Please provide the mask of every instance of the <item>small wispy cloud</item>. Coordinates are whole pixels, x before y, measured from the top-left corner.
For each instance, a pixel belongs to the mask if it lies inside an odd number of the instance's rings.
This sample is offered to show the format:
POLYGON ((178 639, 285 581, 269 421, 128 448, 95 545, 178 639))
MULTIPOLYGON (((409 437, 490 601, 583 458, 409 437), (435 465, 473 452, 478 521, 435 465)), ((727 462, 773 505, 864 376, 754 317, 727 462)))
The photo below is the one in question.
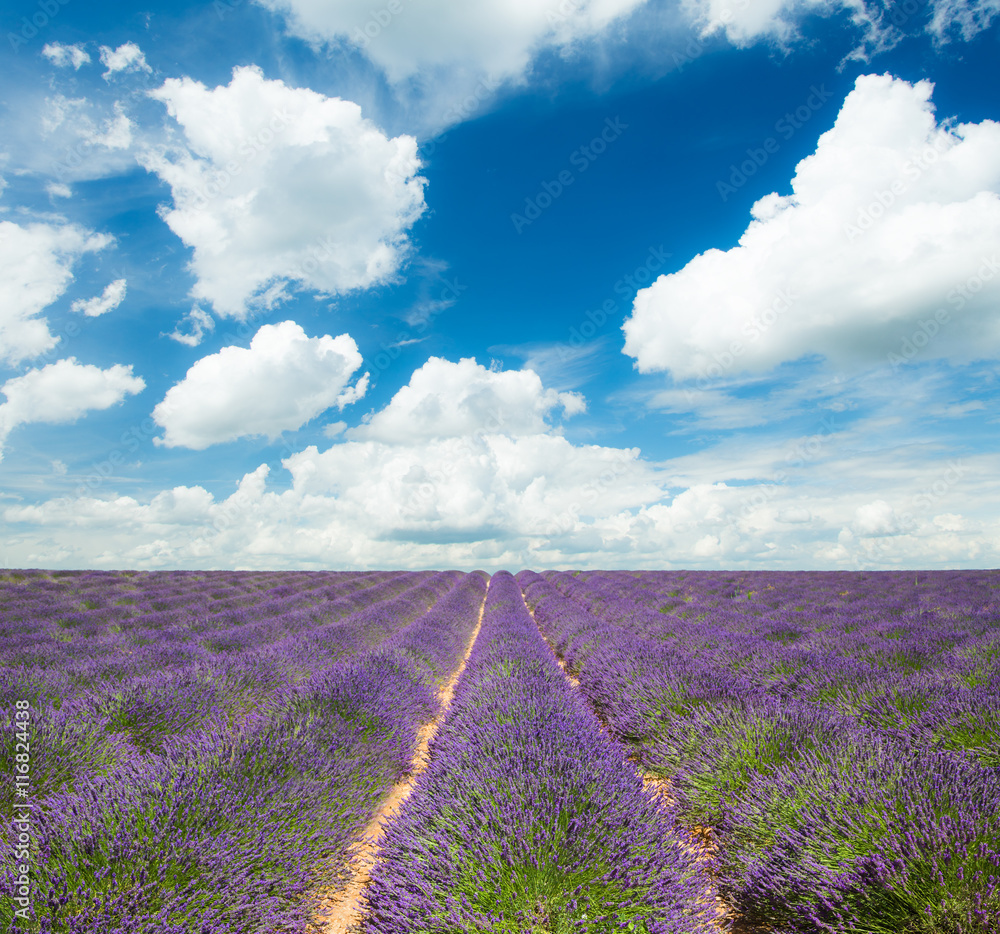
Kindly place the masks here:
POLYGON ((108 284, 101 295, 87 300, 75 300, 70 307, 73 312, 82 313, 89 317, 98 317, 115 309, 122 303, 126 295, 127 279, 121 278, 108 284))
POLYGON ((206 333, 214 330, 214 321, 210 314, 195 305, 174 331, 162 336, 166 336, 189 347, 196 347, 201 343, 206 333), (180 327, 183 322, 188 322, 189 330, 181 332, 180 327))

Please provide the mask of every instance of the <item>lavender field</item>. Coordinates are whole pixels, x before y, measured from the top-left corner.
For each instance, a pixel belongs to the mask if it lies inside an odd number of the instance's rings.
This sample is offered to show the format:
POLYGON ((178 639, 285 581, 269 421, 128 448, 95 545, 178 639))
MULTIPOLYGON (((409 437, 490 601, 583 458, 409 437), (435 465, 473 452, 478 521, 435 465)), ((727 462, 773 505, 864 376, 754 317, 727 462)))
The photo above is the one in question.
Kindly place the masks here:
POLYGON ((145 934, 571 932, 858 934, 989 934, 1000 930, 1000 572, 497 572, 76 572, 8 571, 0 579, 0 690, 4 704, 1 931, 145 934), (360 879, 358 851, 366 839, 375 853, 360 879))

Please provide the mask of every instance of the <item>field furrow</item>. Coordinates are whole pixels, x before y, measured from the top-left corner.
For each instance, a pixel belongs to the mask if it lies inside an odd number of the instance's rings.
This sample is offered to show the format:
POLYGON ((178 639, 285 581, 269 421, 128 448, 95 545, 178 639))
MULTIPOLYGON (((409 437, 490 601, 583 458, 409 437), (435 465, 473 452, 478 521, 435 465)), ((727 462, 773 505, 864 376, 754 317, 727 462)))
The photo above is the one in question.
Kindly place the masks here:
MULTIPOLYGON (((453 660, 454 652, 443 653, 439 666, 448 678, 437 690, 438 715, 420 727, 409 767, 401 779, 394 784, 369 821, 360 838, 350 848, 347 863, 337 883, 318 891, 319 906, 312 922, 317 934, 345 934, 357 928, 364 914, 368 884, 383 840, 387 824, 398 812, 415 787, 416 782, 429 763, 429 747, 451 705, 457 684, 463 673, 480 632, 486 594, 484 590, 473 629, 456 668, 449 672, 448 661, 453 660)), ((451 632, 460 635, 465 629, 460 620, 441 620, 452 625, 451 632)))
MULTIPOLYGON (((697 903, 707 908, 717 930, 722 932, 731 930, 734 919, 734 912, 719 893, 714 871, 714 863, 718 848, 714 833, 710 828, 677 826, 678 836, 703 872, 702 890, 697 903)), ((670 782, 661 776, 642 767, 637 756, 630 753, 628 760, 642 780, 644 792, 663 811, 675 820, 677 801, 670 782)), ((522 594, 531 615, 544 641, 567 681, 574 690, 579 691, 582 682, 569 671, 566 662, 549 639, 544 628, 538 624, 526 594, 522 589, 522 594)), ((549 609, 554 599, 559 601, 559 595, 553 588, 549 588, 549 609)), ((608 726, 595 712, 595 718, 603 731, 610 734, 608 726)), ((518 576, 530 579, 530 573, 518 576)))
POLYGON ((492 577, 481 634, 456 693, 451 713, 433 742, 431 764, 387 830, 382 855, 372 874, 364 930, 373 934, 486 932, 645 931, 666 934, 706 934, 715 930, 708 910, 700 903, 701 875, 695 860, 673 831, 672 820, 643 791, 642 782, 567 682, 530 617, 514 578, 502 571, 492 577))

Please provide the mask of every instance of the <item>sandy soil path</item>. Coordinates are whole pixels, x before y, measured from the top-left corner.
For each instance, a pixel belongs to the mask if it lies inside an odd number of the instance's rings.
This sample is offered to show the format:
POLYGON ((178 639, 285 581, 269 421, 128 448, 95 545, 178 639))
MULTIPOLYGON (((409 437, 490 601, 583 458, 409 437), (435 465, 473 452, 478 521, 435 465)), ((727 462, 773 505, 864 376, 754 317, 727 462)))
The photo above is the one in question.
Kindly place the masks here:
POLYGON ((320 907, 313 919, 311 929, 312 934, 357 934, 364 911, 364 896, 379 850, 385 827, 411 793, 419 776, 427 767, 429 760, 429 746, 451 704, 457 684, 465 668, 480 631, 485 603, 485 598, 479 612, 479 617, 460 665, 439 691, 440 713, 436 719, 423 726, 418 733, 418 740, 409 771, 393 787, 371 819, 358 843, 352 848, 346 870, 337 882, 319 891, 320 907))

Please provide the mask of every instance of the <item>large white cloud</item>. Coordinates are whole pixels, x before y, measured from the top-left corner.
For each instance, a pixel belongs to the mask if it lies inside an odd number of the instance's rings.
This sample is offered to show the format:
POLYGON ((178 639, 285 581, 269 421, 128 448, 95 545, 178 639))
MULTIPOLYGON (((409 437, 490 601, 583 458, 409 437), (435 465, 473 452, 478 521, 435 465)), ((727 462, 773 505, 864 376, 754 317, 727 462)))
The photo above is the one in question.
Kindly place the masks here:
POLYGON ((169 447, 182 446, 199 450, 242 437, 266 436, 272 440, 285 430, 294 430, 336 404, 339 409, 363 396, 367 386, 367 373, 355 385, 348 385, 352 374, 362 365, 362 357, 353 339, 348 334, 311 338, 292 320, 260 327, 248 348, 230 346, 197 361, 154 409, 153 420, 166 430, 161 443, 169 447))
POLYGON ((596 516, 605 519, 663 493, 635 450, 573 445, 564 438, 546 433, 515 438, 500 434, 468 438, 442 438, 409 445, 348 441, 321 452, 312 446, 284 461, 293 476, 293 493, 302 500, 330 512, 345 526, 351 525, 367 539, 434 544, 572 537, 593 523, 596 516))
POLYGON ((646 0, 560 0, 548 3, 483 0, 474 4, 443 0, 393 0, 375 5, 362 0, 257 0, 263 6, 285 14, 291 32, 317 43, 341 38, 361 47, 395 84, 420 73, 427 75, 445 68, 487 73, 500 79, 521 77, 536 52, 546 47, 566 47, 597 34, 644 4, 646 0))
POLYGON ((357 104, 265 78, 257 67, 235 68, 230 84, 210 89, 189 78, 168 80, 150 95, 163 102, 183 132, 183 146, 151 148, 139 157, 143 165, 171 185, 174 205, 161 211, 166 224, 195 252, 190 267, 197 278, 193 298, 212 304, 217 314, 242 317, 251 301, 275 300, 286 283, 332 295, 390 280, 408 252, 407 229, 424 210, 423 179, 417 175, 416 141, 408 135, 390 138, 364 117, 357 104))
POLYGON ((0 404, 0 450, 11 431, 17 426, 32 423, 65 423, 77 420, 88 411, 106 409, 121 402, 128 395, 137 393, 145 389, 145 382, 132 374, 132 366, 116 365, 106 369, 78 363, 75 358, 70 357, 6 381, 0 390, 6 397, 6 401, 0 404))
MULTIPOLYGON (((9 555, 24 566, 240 567, 575 567, 889 567, 996 566, 1000 551, 1000 456, 988 453, 949 457, 951 442, 927 434, 916 442, 905 424, 883 417, 840 424, 839 416, 825 419, 808 434, 778 438, 734 437, 702 451, 653 464, 636 449, 571 443, 551 421, 557 406, 543 384, 524 380, 506 400, 519 399, 532 414, 501 429, 450 416, 443 431, 431 431, 431 409, 415 415, 421 428, 402 438, 350 438, 320 450, 313 445, 283 459, 292 481, 273 483, 266 464, 243 476, 231 497, 217 498, 201 487, 177 486, 143 500, 115 493, 99 470, 72 496, 5 509, 9 555)), ((461 400, 496 391, 508 375, 461 363, 432 362, 370 422, 394 426, 396 417, 419 412, 412 400, 450 394, 461 400)))
POLYGON ((299 452, 285 462, 293 474, 292 488, 271 488, 266 465, 244 476, 232 496, 217 499, 202 487, 178 486, 143 501, 100 488, 108 482, 94 475, 95 492, 6 508, 8 556, 22 566, 247 568, 466 567, 773 568, 996 567, 1000 551, 1000 458, 989 453, 950 460, 937 451, 877 447, 876 425, 869 430, 789 439, 788 445, 761 450, 730 446, 653 466, 632 449, 576 446, 555 435, 436 440, 412 446, 359 441, 299 452), (726 482, 734 468, 753 479, 726 482), (681 483, 681 473, 698 473, 703 479, 681 483))
POLYGON ((888 75, 859 76, 830 131, 820 136, 815 153, 798 164, 789 195, 768 194, 753 205, 751 221, 736 248, 703 252, 678 272, 661 277, 636 296, 631 317, 625 322, 625 352, 635 358, 641 372, 665 370, 681 381, 765 372, 783 362, 818 354, 844 366, 893 362, 916 356, 964 361, 995 354, 1000 331, 1000 124, 992 121, 951 126, 936 123, 927 80, 913 85, 888 75))
POLYGON ((115 561, 146 566, 159 561, 252 564, 330 566, 379 564, 412 565, 416 559, 453 565, 483 556, 552 541, 579 552, 607 533, 618 539, 624 514, 664 495, 650 465, 643 462, 637 449, 572 444, 551 423, 558 410, 571 415, 582 408, 580 396, 551 392, 532 372, 494 372, 469 361, 430 360, 355 438, 334 443, 324 452, 311 446, 284 459, 293 483, 281 493, 268 489, 266 465, 246 476, 234 496, 219 502, 201 488, 181 487, 161 493, 146 503, 118 495, 81 495, 7 512, 8 520, 58 528, 73 516, 77 527, 88 527, 116 553, 115 561), (417 421, 414 430, 400 437, 381 436, 409 416, 417 421), (435 411, 445 413, 442 430, 434 430, 435 411), (490 411, 500 411, 502 419, 492 420, 490 411))
POLYGON ((90 232, 78 226, 35 223, 22 226, 10 221, 0 221, 0 360, 15 365, 25 359, 35 357, 55 347, 59 338, 52 334, 46 320, 40 316, 41 312, 61 296, 73 279, 72 265, 85 253, 99 250, 113 242, 110 236, 90 232))

